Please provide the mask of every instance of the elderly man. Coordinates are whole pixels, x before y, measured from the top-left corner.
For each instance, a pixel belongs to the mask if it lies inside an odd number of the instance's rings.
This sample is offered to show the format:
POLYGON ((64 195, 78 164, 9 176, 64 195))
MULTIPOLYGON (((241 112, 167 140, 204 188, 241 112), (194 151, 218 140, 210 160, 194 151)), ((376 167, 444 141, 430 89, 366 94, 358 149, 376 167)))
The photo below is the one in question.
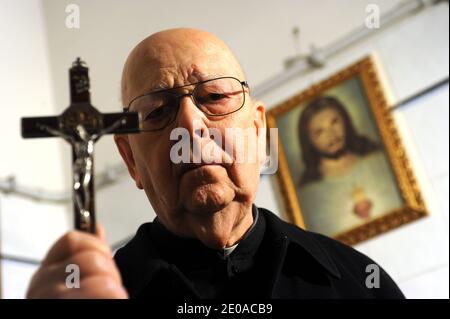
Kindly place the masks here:
MULTIPOLYGON (((260 128, 266 128, 264 103, 252 99, 242 69, 234 56, 224 43, 209 33, 191 29, 174 29, 157 33, 145 39, 135 47, 127 59, 122 75, 122 97, 125 110, 139 112, 142 120, 142 134, 114 136, 117 146, 137 187, 144 190, 158 217, 151 223, 143 224, 129 243, 117 252, 114 260, 100 227, 98 237, 74 231, 65 235, 52 247, 30 284, 28 297, 145 298, 152 296, 189 299, 235 297, 288 298, 402 298, 402 294, 390 277, 369 258, 344 245, 323 236, 305 231, 282 221, 270 212, 253 204, 258 187, 260 171, 260 157, 255 161, 237 161, 234 152, 226 153, 222 145, 220 160, 208 161, 203 159, 198 163, 176 163, 171 156, 175 141, 170 134, 176 128, 183 128, 189 135, 188 148, 205 145, 211 141, 210 131, 215 130, 224 134, 227 128, 255 129, 245 131, 258 135, 260 128), (81 270, 80 288, 74 289, 65 286, 65 267, 69 264, 78 264, 81 270), (375 266, 374 274, 365 272, 369 265, 375 266)), ((245 141, 253 136, 244 136, 245 141)))

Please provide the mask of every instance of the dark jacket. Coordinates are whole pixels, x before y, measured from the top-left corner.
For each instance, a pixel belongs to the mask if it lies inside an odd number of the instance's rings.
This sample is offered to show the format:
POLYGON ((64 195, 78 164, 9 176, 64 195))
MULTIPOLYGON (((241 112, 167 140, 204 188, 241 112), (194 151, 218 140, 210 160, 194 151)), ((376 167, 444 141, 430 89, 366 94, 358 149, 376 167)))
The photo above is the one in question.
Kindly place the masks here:
POLYGON ((260 215, 250 234, 246 235, 232 254, 226 257, 202 245, 197 239, 183 239, 171 234, 157 221, 141 225, 134 238, 116 253, 115 259, 121 273, 123 283, 131 298, 147 298, 151 297, 180 298, 187 300, 203 298, 373 298, 404 298, 403 294, 385 271, 369 258, 350 247, 322 235, 303 230, 280 219, 268 210, 255 207, 260 215), (375 279, 379 268, 379 280, 375 279))

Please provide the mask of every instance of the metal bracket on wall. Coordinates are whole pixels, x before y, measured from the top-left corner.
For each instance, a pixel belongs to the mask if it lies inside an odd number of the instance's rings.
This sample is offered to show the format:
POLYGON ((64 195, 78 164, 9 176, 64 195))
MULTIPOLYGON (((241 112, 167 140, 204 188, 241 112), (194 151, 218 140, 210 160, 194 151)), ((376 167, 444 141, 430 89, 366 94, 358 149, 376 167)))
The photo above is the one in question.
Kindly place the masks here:
POLYGON ((442 2, 448 2, 448 0, 411 0, 402 2, 389 11, 383 12, 380 16, 380 28, 369 28, 364 25, 357 28, 341 38, 322 48, 311 46, 310 54, 296 56, 288 58, 284 64, 290 67, 256 86, 252 90, 252 95, 260 99, 265 93, 278 87, 290 80, 300 75, 321 67, 325 65, 329 59, 365 39, 375 34, 386 30, 386 27, 402 20, 427 8, 442 2))
MULTIPOLYGON (((57 204, 64 204, 72 202, 72 192, 68 191, 54 192, 19 184, 14 176, 10 176, 4 179, 0 179, 0 193, 7 195, 17 195, 32 200, 57 204)), ((127 168, 122 164, 118 164, 113 166, 108 167, 96 175, 96 187, 98 191, 118 182, 121 177, 127 175, 127 168)))

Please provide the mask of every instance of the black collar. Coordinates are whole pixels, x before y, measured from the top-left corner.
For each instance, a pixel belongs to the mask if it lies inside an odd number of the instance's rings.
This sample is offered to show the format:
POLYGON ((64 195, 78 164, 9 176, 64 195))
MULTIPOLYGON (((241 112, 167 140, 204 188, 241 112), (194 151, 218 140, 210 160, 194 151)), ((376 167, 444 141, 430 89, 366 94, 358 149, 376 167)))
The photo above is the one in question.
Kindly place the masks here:
POLYGON ((283 221, 268 210, 263 208, 259 208, 260 213, 263 213, 266 219, 267 229, 267 236, 271 236, 273 240, 280 242, 286 242, 288 247, 286 251, 286 257, 290 254, 295 254, 298 249, 291 249, 296 246, 304 251, 317 262, 330 274, 337 278, 341 277, 340 273, 331 257, 318 241, 313 237, 311 233, 299 228, 289 223, 283 221))

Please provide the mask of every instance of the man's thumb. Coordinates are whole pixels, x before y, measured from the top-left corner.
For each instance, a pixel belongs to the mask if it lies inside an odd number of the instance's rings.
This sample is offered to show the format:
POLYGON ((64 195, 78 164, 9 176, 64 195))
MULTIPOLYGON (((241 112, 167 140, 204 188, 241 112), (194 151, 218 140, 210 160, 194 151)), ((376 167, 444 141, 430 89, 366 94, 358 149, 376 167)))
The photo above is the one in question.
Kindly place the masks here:
POLYGON ((106 243, 106 233, 103 226, 100 224, 96 224, 96 234, 100 239, 106 243))

